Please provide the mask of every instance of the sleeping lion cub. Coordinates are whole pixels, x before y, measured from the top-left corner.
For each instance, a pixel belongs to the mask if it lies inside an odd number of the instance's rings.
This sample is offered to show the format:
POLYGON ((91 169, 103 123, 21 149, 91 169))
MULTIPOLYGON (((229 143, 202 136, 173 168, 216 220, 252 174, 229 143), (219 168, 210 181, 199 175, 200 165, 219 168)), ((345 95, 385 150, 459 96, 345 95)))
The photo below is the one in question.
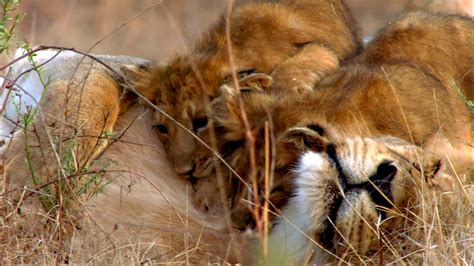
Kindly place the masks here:
POLYGON ((352 57, 360 48, 360 39, 355 29, 356 25, 343 0, 324 0, 320 1, 306 0, 295 0, 259 1, 244 1, 235 6, 228 20, 230 24, 230 37, 232 49, 233 66, 231 66, 226 35, 226 15, 222 16, 198 41, 189 54, 180 55, 171 60, 165 67, 158 65, 129 69, 129 74, 136 82, 135 87, 185 128, 179 126, 159 112, 155 114, 155 127, 167 150, 167 154, 177 173, 188 177, 194 166, 194 155, 196 140, 187 130, 196 133, 208 127, 208 102, 220 94, 219 87, 226 83, 232 83, 233 79, 232 72, 235 71, 238 78, 250 84, 255 80, 277 90, 310 90, 313 85, 329 72, 338 67, 339 63, 352 57), (257 73, 265 73, 272 76, 262 75, 257 73))

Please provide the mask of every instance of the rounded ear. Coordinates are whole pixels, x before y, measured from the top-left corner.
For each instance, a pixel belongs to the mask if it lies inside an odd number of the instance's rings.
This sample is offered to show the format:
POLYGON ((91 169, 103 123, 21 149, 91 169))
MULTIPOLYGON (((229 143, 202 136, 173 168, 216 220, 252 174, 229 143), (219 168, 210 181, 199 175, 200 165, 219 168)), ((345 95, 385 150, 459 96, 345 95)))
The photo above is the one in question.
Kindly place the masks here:
POLYGON ((216 98, 212 103, 213 112, 218 120, 222 122, 227 121, 234 121, 234 123, 241 121, 241 111, 239 103, 239 99, 240 95, 234 87, 228 85, 224 85, 220 87, 221 93, 220 97, 216 98))
POLYGON ((233 87, 228 85, 224 85, 220 87, 221 92, 220 95, 212 101, 212 117, 219 127, 225 128, 229 138, 236 140, 245 138, 245 123, 248 123, 252 130, 258 130, 262 127, 265 120, 269 119, 268 115, 279 96, 258 91, 251 93, 242 93, 233 87), (246 122, 244 122, 243 109, 246 115, 246 122), (242 103, 243 111, 241 105, 242 103))
POLYGON ((445 162, 440 158, 439 157, 432 154, 425 153, 425 154, 421 156, 419 162, 414 162, 416 163, 423 174, 426 180, 433 179, 437 177, 442 173, 444 172, 445 168, 445 162))
POLYGON ((446 172, 445 161, 438 155, 427 151, 422 148, 394 137, 388 139, 384 137, 384 143, 391 151, 400 155, 407 160, 408 163, 412 165, 416 172, 418 172, 421 179, 425 181, 428 185, 446 190, 452 190, 455 184, 455 179, 446 172))
POLYGON ((123 65, 120 69, 126 82, 130 85, 149 100, 154 100, 157 96, 159 88, 157 84, 165 78, 164 73, 165 67, 161 65, 155 64, 144 64, 142 65, 123 65))
POLYGON ((280 137, 279 140, 293 148, 297 150, 297 151, 310 150, 318 152, 322 152, 325 151, 330 142, 327 138, 322 135, 324 131, 321 127, 313 125, 309 126, 293 127, 284 132, 280 137))
POLYGON ((416 162, 415 165, 419 167, 421 173, 428 185, 434 189, 445 192, 449 191, 453 191, 457 185, 456 178, 448 173, 447 174, 446 164, 445 160, 444 160, 439 157, 432 154, 424 154, 420 160, 422 162, 416 162))
POLYGON ((273 79, 270 75, 263 73, 254 73, 244 78, 239 81, 240 90, 243 92, 262 91, 268 91, 273 83, 273 79))
POLYGON ((226 134, 230 134, 229 138, 233 139, 237 139, 244 138, 245 131, 241 116, 241 112, 239 104, 239 96, 234 88, 226 85, 222 85, 220 89, 221 89, 221 95, 212 100, 211 105, 212 115, 212 119, 216 122, 216 126, 221 128, 225 128, 226 134))
POLYGON ((281 96, 273 93, 269 93, 263 90, 261 86, 268 86, 272 81, 271 77, 265 74, 253 74, 243 79, 250 79, 244 82, 249 82, 247 87, 241 87, 238 91, 235 87, 225 84, 220 87, 221 94, 216 100, 221 106, 224 105, 232 116, 236 118, 241 116, 240 100, 242 100, 245 110, 251 114, 255 115, 259 113, 264 113, 264 111, 272 106, 281 96), (258 84, 252 82, 264 82, 258 84), (268 85, 264 83, 269 82, 268 85))

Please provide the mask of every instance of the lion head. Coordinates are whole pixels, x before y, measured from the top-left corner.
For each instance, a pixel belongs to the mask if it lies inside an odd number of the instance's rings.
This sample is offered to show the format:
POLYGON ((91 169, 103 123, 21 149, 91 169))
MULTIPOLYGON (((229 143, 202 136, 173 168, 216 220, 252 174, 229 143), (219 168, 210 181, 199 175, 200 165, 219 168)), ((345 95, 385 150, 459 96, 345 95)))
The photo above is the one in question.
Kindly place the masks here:
MULTIPOLYGON (((270 251, 269 257, 283 258, 298 265, 305 262, 320 263, 333 259, 350 260, 350 257, 362 257, 385 246, 410 221, 409 217, 416 213, 416 206, 419 202, 422 191, 436 189, 450 192, 454 187, 454 179, 443 172, 443 162, 437 157, 417 147, 397 138, 389 137, 377 138, 347 138, 337 143, 326 143, 324 149, 309 150, 301 154, 293 172, 295 186, 293 195, 284 208, 281 215, 271 233, 269 244, 270 251)), ((312 135, 310 138, 322 140, 318 137, 312 135)))
POLYGON ((197 133, 208 126, 209 103, 220 94, 219 86, 233 81, 233 71, 238 81, 255 73, 273 74, 282 78, 281 82, 274 81, 281 86, 287 80, 294 81, 292 69, 309 64, 316 70, 310 81, 314 82, 325 74, 338 66, 339 62, 353 55, 360 47, 360 41, 352 18, 342 1, 301 1, 244 2, 233 9, 230 17, 223 16, 198 40, 189 54, 180 55, 171 60, 165 67, 156 65, 145 68, 136 68, 129 71, 134 73, 136 82, 135 87, 168 115, 158 112, 155 116, 155 128, 166 147, 169 158, 178 174, 187 175, 194 169, 194 151, 197 143, 191 133, 197 133), (226 22, 230 22, 229 34, 231 42, 232 56, 230 54, 226 32, 226 22))

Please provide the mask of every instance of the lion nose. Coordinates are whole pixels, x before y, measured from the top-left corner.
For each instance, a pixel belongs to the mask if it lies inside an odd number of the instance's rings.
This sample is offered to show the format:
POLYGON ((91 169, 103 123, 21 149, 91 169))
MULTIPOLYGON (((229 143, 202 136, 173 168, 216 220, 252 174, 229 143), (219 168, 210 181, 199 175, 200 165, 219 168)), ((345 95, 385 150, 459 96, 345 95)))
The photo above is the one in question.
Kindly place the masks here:
POLYGON ((392 189, 391 191, 392 182, 398 171, 396 166, 392 162, 388 161, 384 161, 378 165, 376 173, 369 177, 369 181, 357 184, 347 184, 347 182, 343 184, 343 188, 345 192, 356 189, 358 190, 362 189, 368 191, 373 201, 377 205, 382 206, 388 208, 392 207, 392 189))
POLYGON ((393 205, 389 202, 392 200, 391 184, 398 171, 396 166, 392 162, 386 161, 380 164, 377 168, 377 172, 369 178, 374 187, 369 190, 375 204, 381 206, 389 208, 393 205))
POLYGON ((389 193, 390 191, 390 184, 394 178, 397 173, 397 169, 395 165, 392 164, 394 163, 388 162, 383 162, 378 166, 376 174, 371 177, 370 179, 381 191, 385 193, 389 193))

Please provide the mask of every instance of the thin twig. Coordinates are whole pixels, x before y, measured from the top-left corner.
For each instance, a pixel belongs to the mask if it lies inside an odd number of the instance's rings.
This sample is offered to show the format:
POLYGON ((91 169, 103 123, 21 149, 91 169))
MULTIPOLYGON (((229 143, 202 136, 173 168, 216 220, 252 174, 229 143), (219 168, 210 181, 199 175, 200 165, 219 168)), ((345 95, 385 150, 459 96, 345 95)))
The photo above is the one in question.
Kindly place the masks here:
MULTIPOLYGON (((244 107, 243 100, 241 96, 239 84, 236 71, 236 67, 234 59, 233 52, 231 36, 231 18, 234 1, 232 0, 228 0, 227 12, 227 16, 225 26, 226 45, 227 49, 229 62, 231 70, 231 74, 234 87, 238 96, 239 103, 239 107, 242 120, 244 124, 245 132, 251 165, 250 166, 250 172, 249 177, 252 182, 253 195, 255 203, 258 205, 260 204, 257 182, 256 177, 257 166, 255 154, 256 154, 255 145, 255 138, 249 123, 246 111, 244 107)), ((254 210, 254 215, 257 225, 260 220, 259 208, 255 207, 254 210)), ((258 228, 260 232, 261 228, 258 228)))
POLYGON ((103 61, 95 56, 75 49, 76 48, 70 48, 52 45, 41 45, 28 53, 3 66, 0 70, 7 67, 11 65, 22 58, 42 50, 53 49, 58 50, 71 51, 85 56, 92 59, 97 62, 111 72, 117 80, 123 83, 127 90, 129 90, 135 94, 148 105, 148 106, 157 111, 168 119, 169 119, 176 123, 176 125, 180 127, 192 136, 215 156, 238 178, 248 186, 244 179, 228 164, 217 151, 213 149, 205 142, 201 139, 194 133, 163 110, 154 104, 139 92, 120 74, 118 72, 103 61))
POLYGON ((145 13, 149 11, 158 5, 164 2, 162 1, 164 0, 159 0, 150 5, 133 16, 121 24, 113 30, 103 36, 92 45, 86 52, 87 53, 91 52, 92 50, 104 40, 113 34, 117 32, 125 26, 145 13))

